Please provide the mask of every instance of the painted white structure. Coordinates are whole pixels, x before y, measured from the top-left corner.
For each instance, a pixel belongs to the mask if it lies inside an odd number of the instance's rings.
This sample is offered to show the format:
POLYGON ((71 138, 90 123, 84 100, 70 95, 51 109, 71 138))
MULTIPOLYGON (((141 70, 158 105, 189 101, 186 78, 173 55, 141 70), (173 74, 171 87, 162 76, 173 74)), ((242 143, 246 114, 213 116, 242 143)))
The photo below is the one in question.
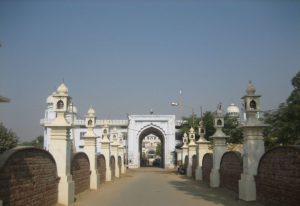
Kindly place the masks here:
POLYGON ((199 134, 200 136, 197 142, 195 143, 198 145, 197 148, 197 160, 198 162, 195 174, 196 175, 195 179, 198 180, 202 180, 203 175, 202 170, 202 161, 205 154, 210 152, 209 149, 210 142, 206 140, 204 136, 205 136, 205 129, 204 124, 202 119, 199 123, 199 134))
POLYGON ((56 117, 50 122, 45 125, 51 130, 50 140, 51 144, 49 148, 49 152, 51 153, 55 160, 57 168, 57 173, 60 178, 58 186, 58 203, 66 205, 72 204, 74 201, 74 197, 75 187, 73 179, 72 181, 71 168, 72 144, 70 139, 69 132, 71 125, 65 118, 67 110, 67 106, 70 100, 67 87, 62 83, 58 88, 56 92, 53 96, 53 100, 54 110, 56 113, 56 117))
POLYGON ((124 174, 126 172, 126 168, 124 164, 124 150, 123 137, 121 134, 119 137, 118 155, 118 157, 121 157, 121 174, 124 174))
POLYGON ((189 157, 188 161, 187 172, 187 176, 190 177, 192 176, 192 166, 193 156, 196 155, 196 148, 197 146, 195 142, 195 133, 193 128, 191 127, 189 131, 189 136, 188 153, 188 159, 189 157))
POLYGON ((243 166, 243 172, 239 181, 239 198, 246 201, 252 201, 256 200, 256 186, 255 182, 254 177, 257 173, 257 169, 259 161, 265 151, 262 131, 267 125, 263 124, 257 117, 257 114, 260 110, 260 95, 255 94, 256 90, 250 80, 246 92, 247 94, 243 97, 247 119, 243 127, 244 143, 243 166))
POLYGON ((103 128, 103 133, 101 141, 101 154, 105 157, 106 167, 106 181, 111 181, 112 177, 111 177, 110 160, 111 155, 110 152, 110 141, 108 137, 109 129, 108 124, 107 126, 106 122, 103 128))
POLYGON ((141 146, 141 142, 146 135, 152 134, 160 138, 162 146, 162 163, 164 168, 174 168, 175 142, 175 115, 129 115, 128 136, 128 168, 136 168, 140 167, 141 146))
MULTIPOLYGON (((106 153, 108 159, 111 155, 111 150, 108 155, 106 151, 102 151, 107 149, 107 144, 112 142, 113 136, 119 137, 123 137, 123 140, 118 142, 116 149, 113 148, 113 152, 116 162, 118 161, 118 155, 123 153, 122 159, 127 163, 129 168, 135 168, 140 167, 140 142, 146 135, 153 135, 159 138, 163 147, 162 162, 164 168, 173 168, 174 166, 175 145, 181 143, 175 140, 175 127, 176 123, 175 119, 175 115, 129 115, 127 120, 99 120, 95 119, 93 130, 93 132, 96 137, 104 137, 108 139, 108 143, 104 138, 96 138, 96 153, 106 153), (122 152, 118 152, 119 146, 124 148, 122 152), (107 130, 107 134, 103 135, 104 127, 107 130), (114 134, 109 134, 112 130, 114 134), (101 144, 104 140, 104 145, 101 144)), ((69 137, 72 153, 81 152, 86 152, 84 138, 88 130, 85 119, 80 119, 78 116, 78 110, 71 101, 70 97, 64 106, 65 111, 64 115, 65 121, 68 126, 69 137)), ((50 150, 52 130, 51 123, 55 120, 58 113, 55 108, 57 92, 55 91, 46 99, 47 106, 44 117, 39 123, 44 127, 44 149, 50 150)), ((109 151, 113 147, 109 144, 109 151)), ((111 171, 107 171, 107 175, 109 175, 111 171)), ((119 168, 117 164, 115 168, 119 168)), ((109 181, 109 176, 106 181, 109 181)), ((118 174, 119 170, 115 172, 118 174)), ((125 171, 125 166, 123 170, 125 171)))
POLYGON ((119 148, 118 139, 118 132, 116 128, 113 128, 111 132, 110 131, 111 138, 112 142, 111 140, 110 149, 110 155, 114 157, 115 161, 115 177, 119 178, 120 177, 118 161, 118 146, 119 148))
POLYGON ((216 131, 213 136, 210 137, 213 139, 213 167, 210 174, 210 186, 213 187, 219 187, 220 185, 220 171, 219 173, 220 167, 221 159, 223 155, 226 151, 226 140, 227 136, 223 133, 222 129, 224 126, 224 117, 222 109, 221 104, 220 104, 215 114, 214 122, 214 126, 216 130, 216 131))
POLYGON ((182 136, 183 142, 183 144, 181 148, 181 156, 183 166, 185 163, 186 165, 186 158, 188 155, 188 138, 186 133, 185 132, 183 138, 182 136))
POLYGON ((90 172, 91 170, 90 179, 90 189, 96 190, 99 189, 100 182, 100 178, 97 167, 97 158, 96 149, 97 137, 94 132, 93 130, 94 130, 96 120, 95 111, 93 108, 90 108, 87 113, 86 118, 85 124, 88 129, 84 136, 84 149, 89 159, 90 165, 90 172))

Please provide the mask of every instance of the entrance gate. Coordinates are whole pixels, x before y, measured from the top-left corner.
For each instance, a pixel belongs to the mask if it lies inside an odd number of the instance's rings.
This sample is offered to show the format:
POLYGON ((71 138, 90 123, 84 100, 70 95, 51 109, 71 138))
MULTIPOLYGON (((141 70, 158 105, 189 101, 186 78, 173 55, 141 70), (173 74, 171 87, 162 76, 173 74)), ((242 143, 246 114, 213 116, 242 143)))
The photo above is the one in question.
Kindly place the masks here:
POLYGON ((160 164, 162 168, 174 168, 175 162, 174 154, 175 150, 175 115, 129 115, 128 136, 128 168, 138 168, 141 166, 142 148, 142 140, 148 135, 154 135, 160 139, 161 143, 161 157, 160 164))

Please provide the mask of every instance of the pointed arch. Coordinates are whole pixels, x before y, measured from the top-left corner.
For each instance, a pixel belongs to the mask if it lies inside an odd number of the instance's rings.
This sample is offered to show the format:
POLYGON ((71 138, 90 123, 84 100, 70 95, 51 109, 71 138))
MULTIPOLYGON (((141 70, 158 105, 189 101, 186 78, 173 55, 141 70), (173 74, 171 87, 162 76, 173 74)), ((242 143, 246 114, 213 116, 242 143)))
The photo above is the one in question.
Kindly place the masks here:
POLYGON ((160 167, 164 168, 165 166, 165 138, 166 136, 164 131, 159 127, 155 125, 151 124, 148 125, 142 128, 141 129, 138 133, 139 146, 140 158, 140 166, 142 166, 141 162, 142 158, 142 142, 145 137, 151 134, 155 135, 156 136, 160 139, 161 143, 161 154, 160 167))

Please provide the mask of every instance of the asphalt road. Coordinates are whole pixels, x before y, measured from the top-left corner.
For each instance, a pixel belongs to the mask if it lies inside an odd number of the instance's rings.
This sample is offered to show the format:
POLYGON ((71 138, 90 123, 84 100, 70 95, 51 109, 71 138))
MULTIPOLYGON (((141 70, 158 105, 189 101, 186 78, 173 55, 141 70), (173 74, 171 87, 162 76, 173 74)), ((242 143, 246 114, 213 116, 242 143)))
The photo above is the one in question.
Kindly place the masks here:
POLYGON ((257 206, 261 205, 255 202, 247 203, 237 199, 237 195, 225 189, 213 189, 202 183, 200 183, 180 175, 175 174, 174 171, 155 168, 140 168, 142 169, 128 170, 126 174, 112 182, 107 182, 97 191, 91 191, 78 195, 75 204, 79 206, 92 206, 96 205, 111 206, 179 206, 207 206, 224 205, 233 206, 237 205, 242 206, 257 206))

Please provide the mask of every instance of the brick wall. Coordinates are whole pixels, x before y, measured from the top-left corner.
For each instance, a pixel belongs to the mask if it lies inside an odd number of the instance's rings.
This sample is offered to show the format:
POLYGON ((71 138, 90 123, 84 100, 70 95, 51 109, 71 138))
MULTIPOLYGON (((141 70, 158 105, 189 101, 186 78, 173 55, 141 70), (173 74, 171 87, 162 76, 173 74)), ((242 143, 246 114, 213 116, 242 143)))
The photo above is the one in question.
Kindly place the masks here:
POLYGON ((120 177, 121 175, 121 169, 122 161, 121 156, 118 156, 118 161, 119 173, 120 177))
POLYGON ((59 179, 57 175, 57 170, 55 161, 49 152, 41 149, 30 147, 20 147, 7 151, 0 155, 0 198, 3 202, 3 205, 38 205, 36 206, 45 205, 52 205, 57 203, 58 195, 58 185, 59 179))
POLYGON ((240 179, 241 174, 243 170, 243 163, 240 152, 235 152, 231 151, 223 154, 221 161, 220 170, 220 186, 228 189, 233 191, 237 193, 239 192, 238 183, 240 179))
POLYGON ((192 160, 192 176, 195 180, 195 176, 197 164, 197 155, 193 155, 192 160))
POLYGON ((268 151, 262 157, 259 164, 256 179, 257 198, 266 205, 270 205, 274 206, 279 205, 293 206, 300 205, 300 147, 293 147, 278 147, 268 151))
POLYGON ((111 176, 111 179, 114 180, 115 178, 115 163, 116 165, 114 156, 111 156, 110 161, 111 176))
POLYGON ((202 169, 203 181, 204 181, 208 183, 210 183, 210 173, 213 166, 213 157, 211 153, 206 153, 203 158, 202 163, 202 169))
POLYGON ((106 164, 104 155, 101 154, 97 156, 97 165, 98 171, 100 174, 100 182, 101 184, 105 182, 106 180, 106 164))
POLYGON ((81 193, 82 192, 90 188, 90 165, 88 157, 85 153, 81 152, 80 152, 73 155, 71 166, 71 173, 73 177, 73 180, 75 184, 75 194, 81 193))

